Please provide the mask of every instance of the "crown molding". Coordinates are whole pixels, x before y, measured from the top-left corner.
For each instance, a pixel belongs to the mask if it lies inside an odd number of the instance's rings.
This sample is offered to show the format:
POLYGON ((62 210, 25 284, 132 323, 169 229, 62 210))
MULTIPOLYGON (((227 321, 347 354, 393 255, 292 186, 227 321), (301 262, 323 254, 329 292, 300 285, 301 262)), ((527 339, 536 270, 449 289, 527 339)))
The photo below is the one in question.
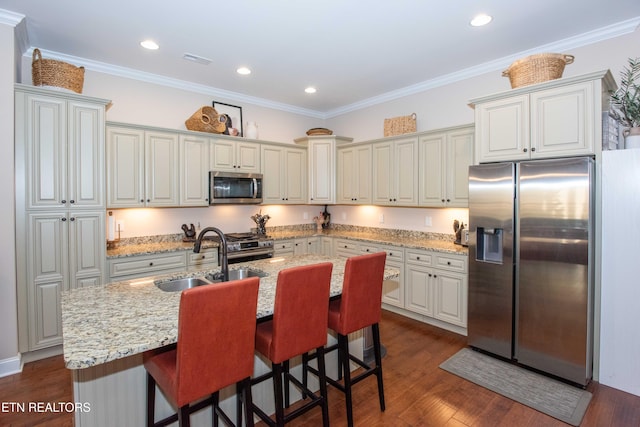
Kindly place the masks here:
POLYGON ((2 9, 0 9, 0 24, 10 25, 14 27, 18 25, 25 17, 25 15, 2 9))
MULTIPOLYGON (((89 70, 192 92, 209 95, 215 98, 221 98, 314 118, 325 120, 351 112, 412 95, 491 72, 504 69, 517 59, 533 54, 548 51, 564 51, 584 46, 631 33, 637 30, 640 25, 640 16, 589 32, 541 46, 441 76, 393 91, 389 92, 338 108, 327 111, 312 110, 248 95, 168 77, 63 54, 58 52, 42 50, 43 56, 71 63, 81 64, 89 70)), ((17 18, 24 19, 22 15, 8 13, 8 18, 13 17, 14 23, 17 18)), ((5 11, 0 9, 0 24, 3 19, 5 11)), ((32 55, 32 49, 25 49, 25 54, 32 55)))

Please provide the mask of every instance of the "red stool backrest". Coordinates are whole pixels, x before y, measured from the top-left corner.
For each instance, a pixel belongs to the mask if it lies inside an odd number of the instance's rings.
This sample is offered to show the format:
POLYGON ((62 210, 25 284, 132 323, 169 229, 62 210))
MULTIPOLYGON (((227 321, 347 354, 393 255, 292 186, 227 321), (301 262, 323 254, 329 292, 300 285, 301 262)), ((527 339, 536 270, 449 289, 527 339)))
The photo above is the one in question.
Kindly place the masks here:
POLYGON ((272 362, 280 363, 290 359, 295 356, 325 345, 327 340, 328 309, 332 268, 333 263, 320 263, 286 269, 279 272, 274 306, 273 325, 273 334, 269 357, 272 362))
POLYGON ((211 393, 212 390, 218 390, 251 376, 253 372, 257 303, 259 280, 256 276, 246 279, 203 286, 182 291, 180 303, 176 368, 177 394, 177 405, 181 406, 211 393))
POLYGON ((351 257, 346 261, 342 292, 340 303, 339 317, 336 324, 331 326, 336 332, 345 335, 379 322, 381 315, 381 303, 383 279, 386 257, 386 252, 377 253, 351 257))

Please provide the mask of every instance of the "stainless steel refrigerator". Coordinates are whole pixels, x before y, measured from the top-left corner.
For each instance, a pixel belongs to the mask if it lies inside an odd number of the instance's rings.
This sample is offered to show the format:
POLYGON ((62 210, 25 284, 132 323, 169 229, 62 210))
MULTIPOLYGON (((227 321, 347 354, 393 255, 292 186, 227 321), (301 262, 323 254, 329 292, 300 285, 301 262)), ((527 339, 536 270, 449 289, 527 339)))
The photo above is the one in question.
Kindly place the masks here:
POLYGON ((468 342, 471 346, 581 385, 586 385, 592 377, 593 294, 594 266, 594 162, 589 157, 472 165, 469 170, 469 265, 468 342))

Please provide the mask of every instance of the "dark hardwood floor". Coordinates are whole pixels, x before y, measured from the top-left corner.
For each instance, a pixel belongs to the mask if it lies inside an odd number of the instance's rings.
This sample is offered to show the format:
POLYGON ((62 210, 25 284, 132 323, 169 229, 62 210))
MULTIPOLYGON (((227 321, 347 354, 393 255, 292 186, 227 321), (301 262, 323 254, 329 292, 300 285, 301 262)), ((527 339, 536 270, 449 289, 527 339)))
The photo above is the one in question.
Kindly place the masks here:
MULTIPOLYGON (((354 416, 357 426, 453 426, 567 426, 564 423, 457 377, 438 368, 439 364, 466 345, 467 338, 384 311, 380 334, 388 353, 383 361, 386 403, 386 412, 379 411, 375 378, 369 378, 355 386, 354 393, 354 416)), ((24 413, 5 411, 8 402, 72 402, 71 375, 63 366, 62 356, 26 364, 22 373, 0 379, 0 422, 0 426, 73 426, 73 416, 67 413, 24 413)), ((603 427, 640 426, 640 397, 592 382, 588 388, 594 395, 581 426, 586 427, 603 427)), ((343 395, 329 387, 330 420, 333 427, 347 425, 343 395)), ((289 425, 296 426, 321 426, 320 410, 314 409, 289 425)))

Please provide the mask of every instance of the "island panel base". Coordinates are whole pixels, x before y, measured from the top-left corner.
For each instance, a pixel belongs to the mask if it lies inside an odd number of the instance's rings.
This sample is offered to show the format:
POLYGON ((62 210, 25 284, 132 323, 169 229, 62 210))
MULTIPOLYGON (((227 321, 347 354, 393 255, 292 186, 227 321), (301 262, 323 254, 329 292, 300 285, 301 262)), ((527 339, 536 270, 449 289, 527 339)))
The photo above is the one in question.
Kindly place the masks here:
MULTIPOLYGON (((146 425, 146 371, 142 363, 142 354, 136 354, 125 358, 83 369, 73 370, 73 382, 74 402, 89 403, 90 410, 75 413, 75 427, 117 427, 126 425, 137 426, 146 425)), ((255 403, 267 413, 274 413, 273 388, 272 381, 268 380, 252 387, 252 397, 255 403)), ((230 386, 220 391, 220 407, 235 421, 236 406, 235 386, 230 386)), ((156 389, 156 421, 175 412, 162 393, 156 389)), ((211 408, 206 408, 191 415, 191 425, 195 427, 211 425, 211 408)), ((350 335, 350 350, 356 357, 363 358, 363 337, 362 330, 350 335)), ((254 377, 270 371, 270 363, 260 355, 256 354, 254 365, 254 377)), ((332 352, 326 356, 327 375, 337 379, 337 352, 332 352)), ((301 357, 291 360, 291 370, 297 378, 301 378, 301 357)), ((295 387, 291 386, 291 403, 301 399, 301 395, 295 387)), ((318 382, 314 375, 309 375, 309 385, 311 390, 318 390, 318 382)), ((328 337, 329 346, 336 342, 336 338, 331 333, 328 337)), ((357 365, 351 364, 351 370, 357 369, 357 365)))

